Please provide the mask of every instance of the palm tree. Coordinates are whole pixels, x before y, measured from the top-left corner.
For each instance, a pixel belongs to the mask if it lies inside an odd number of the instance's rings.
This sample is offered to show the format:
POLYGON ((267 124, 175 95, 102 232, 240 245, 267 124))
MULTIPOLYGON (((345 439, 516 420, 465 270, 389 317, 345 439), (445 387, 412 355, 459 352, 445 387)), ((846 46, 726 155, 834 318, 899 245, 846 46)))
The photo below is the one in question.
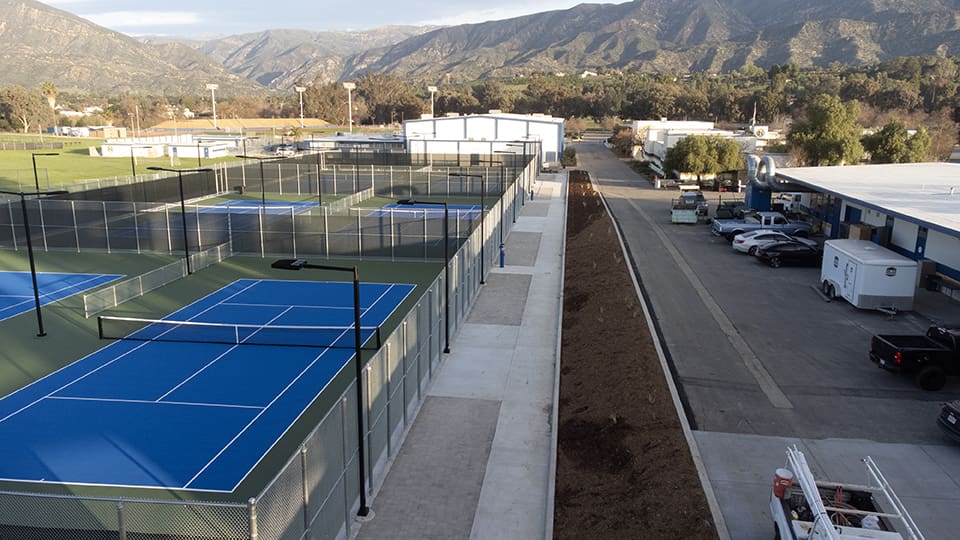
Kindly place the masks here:
POLYGON ((41 93, 47 100, 51 109, 55 109, 56 103, 56 98, 58 94, 58 89, 51 81, 47 81, 42 83, 40 89, 41 93))

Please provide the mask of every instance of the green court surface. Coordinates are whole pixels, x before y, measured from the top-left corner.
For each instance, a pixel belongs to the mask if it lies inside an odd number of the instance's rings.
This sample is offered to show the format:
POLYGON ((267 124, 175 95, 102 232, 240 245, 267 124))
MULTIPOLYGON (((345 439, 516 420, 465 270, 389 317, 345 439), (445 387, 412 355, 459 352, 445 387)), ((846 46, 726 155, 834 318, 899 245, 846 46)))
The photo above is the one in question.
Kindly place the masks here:
MULTIPOLYGON (((79 295, 44 307, 42 312, 47 337, 36 337, 37 327, 35 312, 31 311, 0 323, 0 337, 6 345, 0 349, 0 395, 5 395, 109 344, 98 339, 96 316, 86 320, 83 316, 82 301, 79 295)), ((244 257, 236 256, 106 311, 102 315, 158 319, 239 279, 305 280, 312 281, 350 281, 350 273, 318 270, 293 271, 270 268, 275 258, 244 257)), ((300 444, 353 380, 354 371, 348 368, 334 378, 324 392, 232 494, 214 496, 204 492, 202 499, 242 502, 258 494, 275 475, 300 444)), ((126 254, 122 255, 55 253, 41 253, 37 255, 39 271, 120 273, 133 276, 170 262, 176 257, 126 254)), ((410 283, 418 287, 386 322, 381 328, 384 339, 392 333, 402 319, 415 305, 426 289, 442 270, 441 263, 359 262, 360 281, 410 283)), ((155 490, 104 488, 70 486, 69 492, 89 496, 196 499, 196 494, 185 492, 166 492, 155 490)), ((0 270, 28 270, 25 254, 0 251, 0 270)), ((320 264, 351 267, 358 262, 316 258, 310 261, 320 264)), ((46 493, 67 493, 63 487, 51 485, 41 487, 46 493)), ((0 483, 0 490, 17 490, 23 487, 0 483)))

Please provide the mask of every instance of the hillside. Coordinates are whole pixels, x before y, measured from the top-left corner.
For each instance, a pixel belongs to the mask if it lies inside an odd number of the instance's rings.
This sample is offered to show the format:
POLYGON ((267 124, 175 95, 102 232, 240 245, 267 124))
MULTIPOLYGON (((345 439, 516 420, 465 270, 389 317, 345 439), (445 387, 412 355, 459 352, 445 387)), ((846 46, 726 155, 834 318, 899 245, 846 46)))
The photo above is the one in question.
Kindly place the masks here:
POLYGON ((960 55, 960 0, 808 0, 799 4, 794 0, 644 0, 618 4, 590 4, 499 21, 439 28, 394 26, 359 32, 319 32, 300 30, 273 30, 206 40, 174 40, 157 37, 134 39, 33 0, 0 0, 0 85, 19 84, 35 88, 48 79, 63 91, 132 92, 175 94, 203 92, 204 84, 217 81, 224 96, 290 89, 297 82, 348 80, 366 72, 388 73, 410 79, 453 82, 545 72, 573 73, 604 68, 666 72, 731 71, 752 64, 762 67, 790 63, 803 67, 843 64, 869 64, 907 55, 960 55))
POLYGON ((369 51, 353 57, 346 66, 345 79, 369 71, 436 79, 449 73, 464 81, 487 76, 509 76, 537 71, 573 71, 603 67, 628 68, 651 71, 729 71, 750 63, 766 67, 775 64, 794 63, 800 66, 825 66, 833 62, 852 64, 872 63, 903 55, 959 54, 960 50, 960 0, 854 0, 850 1, 812 0, 799 4, 793 0, 645 0, 616 5, 583 4, 567 10, 547 12, 508 20, 438 29, 388 47, 369 51))
POLYGON ((337 81, 341 76, 346 58, 372 48, 384 47, 430 30, 435 27, 389 26, 361 32, 316 32, 301 30, 270 30, 256 33, 230 36, 201 43, 196 48, 211 59, 235 73, 269 88, 289 89, 299 80, 310 82, 319 77, 323 82, 337 81))
POLYGON ((0 0, 0 85, 18 84, 36 89, 43 81, 51 81, 62 91, 116 93, 147 91, 171 95, 202 92, 206 82, 219 82, 225 95, 264 92, 256 83, 231 73, 196 50, 178 43, 168 43, 154 46, 141 43, 127 36, 96 25, 84 19, 32 0, 0 0))

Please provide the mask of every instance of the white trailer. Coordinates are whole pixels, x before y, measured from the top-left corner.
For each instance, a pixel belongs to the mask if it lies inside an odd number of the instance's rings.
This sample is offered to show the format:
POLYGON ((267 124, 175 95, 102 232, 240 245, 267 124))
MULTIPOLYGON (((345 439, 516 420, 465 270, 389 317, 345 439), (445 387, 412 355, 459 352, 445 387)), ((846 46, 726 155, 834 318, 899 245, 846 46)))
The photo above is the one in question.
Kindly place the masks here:
POLYGON ((917 284, 918 263, 868 240, 839 239, 826 241, 824 245, 820 279, 821 291, 831 299, 841 297, 856 307, 863 309, 875 309, 883 311, 912 311, 917 284))

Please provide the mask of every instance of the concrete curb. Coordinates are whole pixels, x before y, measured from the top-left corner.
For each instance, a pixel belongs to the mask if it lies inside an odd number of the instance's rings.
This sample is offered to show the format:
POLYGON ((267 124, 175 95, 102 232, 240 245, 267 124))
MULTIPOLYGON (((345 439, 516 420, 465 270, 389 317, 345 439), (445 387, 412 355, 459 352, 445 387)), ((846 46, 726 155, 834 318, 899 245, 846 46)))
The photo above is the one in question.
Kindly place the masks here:
POLYGON ((599 195, 607 212, 613 224, 623 253, 626 259, 631 261, 630 274, 638 298, 643 309, 648 328, 652 336, 659 361, 686 441, 713 518, 720 540, 732 540, 729 532, 697 445, 691 431, 673 378, 669 375, 671 372, 661 345, 661 337, 658 333, 653 321, 649 307, 649 301, 643 293, 636 273, 632 255, 625 244, 619 222, 614 217, 599 185, 591 175, 590 180, 595 190, 599 195))
MULTIPOLYGON (((550 455, 546 504, 545 540, 552 540, 554 527, 555 495, 558 442, 559 390, 561 369, 561 357, 565 262, 565 231, 562 246, 560 260, 560 274, 559 309, 557 315, 557 333, 555 367, 551 420, 551 432, 550 455)), ((563 203, 563 225, 565 230, 567 219, 567 202, 569 175, 568 171, 564 171, 563 175, 561 199, 563 203)))

